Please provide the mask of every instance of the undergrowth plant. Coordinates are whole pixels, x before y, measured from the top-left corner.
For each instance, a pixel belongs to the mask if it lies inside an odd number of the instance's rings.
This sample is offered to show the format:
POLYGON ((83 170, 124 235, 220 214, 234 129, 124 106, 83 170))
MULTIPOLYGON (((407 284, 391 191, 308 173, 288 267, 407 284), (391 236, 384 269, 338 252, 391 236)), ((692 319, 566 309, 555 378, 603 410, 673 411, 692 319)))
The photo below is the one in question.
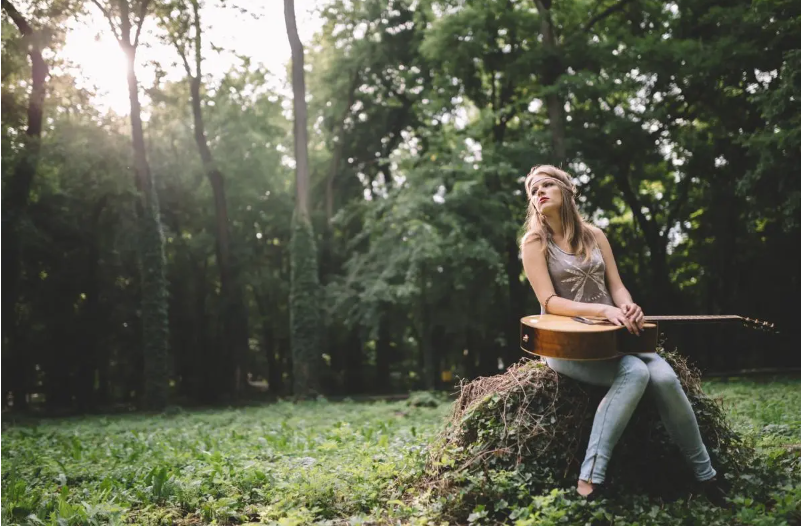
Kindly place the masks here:
MULTIPOLYGON (((730 495, 732 509, 720 510, 699 497, 659 498, 641 490, 621 492, 618 497, 589 505, 575 496, 572 466, 566 474, 546 468, 559 457, 539 456, 539 441, 526 445, 521 463, 504 463, 509 453, 490 453, 468 470, 460 467, 482 451, 444 449, 444 431, 452 410, 461 405, 440 395, 418 394, 412 401, 363 403, 315 401, 201 411, 171 411, 162 415, 97 416, 12 423, 5 419, 2 437, 2 524, 61 525, 127 524, 157 525, 242 524, 320 525, 565 524, 670 525, 795 524, 800 518, 800 396, 799 380, 751 381, 742 379, 703 382, 698 413, 713 403, 736 431, 739 439, 751 453, 740 471, 723 472, 734 479, 736 490, 730 495), (435 471, 447 474, 448 487, 432 483, 435 471), (539 477, 554 472, 553 479, 539 477)), ((481 440, 500 440, 498 422, 492 420, 493 408, 505 408, 504 395, 487 393, 477 398, 484 406, 478 415, 464 415, 481 440)), ((549 414, 541 425, 555 430, 549 414)))

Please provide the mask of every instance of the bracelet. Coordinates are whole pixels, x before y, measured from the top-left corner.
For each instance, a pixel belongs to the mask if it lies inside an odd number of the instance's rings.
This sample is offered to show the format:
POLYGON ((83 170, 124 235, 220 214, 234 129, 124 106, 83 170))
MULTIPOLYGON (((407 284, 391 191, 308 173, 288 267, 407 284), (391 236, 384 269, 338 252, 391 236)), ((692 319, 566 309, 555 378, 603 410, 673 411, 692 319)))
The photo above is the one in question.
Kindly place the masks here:
POLYGON ((544 309, 545 313, 548 313, 548 309, 547 311, 549 301, 554 297, 558 295, 557 294, 553 294, 547 298, 544 303, 544 309))

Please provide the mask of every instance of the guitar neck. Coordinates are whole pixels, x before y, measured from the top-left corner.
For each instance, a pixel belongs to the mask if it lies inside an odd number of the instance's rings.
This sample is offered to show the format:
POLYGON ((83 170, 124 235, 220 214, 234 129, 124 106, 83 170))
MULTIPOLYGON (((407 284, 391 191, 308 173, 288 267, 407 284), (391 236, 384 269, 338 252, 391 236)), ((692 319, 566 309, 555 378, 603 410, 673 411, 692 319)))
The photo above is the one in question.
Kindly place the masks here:
MULTIPOLYGON (((770 322, 753 319, 735 315, 660 315, 656 316, 645 316, 644 320, 648 322, 677 322, 688 323, 692 322, 703 323, 713 323, 731 321, 738 321, 751 328, 766 331, 775 331, 775 324, 770 322)), ((605 320, 593 320, 579 316, 571 318, 574 320, 589 325, 603 325, 612 323, 605 320)))
POLYGON ((658 316, 645 316, 645 321, 651 322, 668 321, 702 322, 734 321, 742 321, 744 318, 740 316, 732 315, 660 315, 658 316))

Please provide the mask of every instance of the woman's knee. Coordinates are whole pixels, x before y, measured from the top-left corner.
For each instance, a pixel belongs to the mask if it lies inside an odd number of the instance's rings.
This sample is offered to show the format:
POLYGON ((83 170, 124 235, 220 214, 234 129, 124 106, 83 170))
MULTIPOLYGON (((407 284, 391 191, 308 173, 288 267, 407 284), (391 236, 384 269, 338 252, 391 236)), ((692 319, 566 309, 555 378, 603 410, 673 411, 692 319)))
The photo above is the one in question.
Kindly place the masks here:
POLYGON ((650 385, 652 389, 656 389, 661 391, 670 390, 674 390, 680 388, 680 383, 676 374, 670 367, 666 368, 662 368, 650 369, 650 385))
POLYGON ((631 381, 642 384, 647 385, 651 378, 650 372, 646 364, 638 358, 630 355, 627 355, 622 357, 620 366, 621 374, 627 374, 630 382, 631 381))

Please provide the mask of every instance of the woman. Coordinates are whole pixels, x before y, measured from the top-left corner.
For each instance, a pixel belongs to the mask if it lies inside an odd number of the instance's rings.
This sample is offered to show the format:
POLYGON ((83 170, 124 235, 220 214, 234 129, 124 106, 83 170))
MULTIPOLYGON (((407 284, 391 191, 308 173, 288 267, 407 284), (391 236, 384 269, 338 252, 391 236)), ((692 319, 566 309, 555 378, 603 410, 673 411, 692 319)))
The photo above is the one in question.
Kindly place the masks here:
MULTIPOLYGON (((553 166, 535 166, 524 181, 529 202, 524 236, 521 241, 522 258, 526 274, 542 306, 542 313, 569 316, 594 316, 603 317, 635 334, 644 327, 643 311, 633 300, 620 279, 610 245, 601 229, 587 223, 581 218, 574 199, 576 189, 567 173, 553 166)), ((705 482, 703 490, 711 500, 722 501, 722 490, 714 484, 716 474, 702 440, 694 413, 672 367, 656 353, 644 353, 597 361, 577 361, 549 358, 545 361, 554 371, 579 381, 610 388, 597 409, 576 492, 590 500, 600 495, 610 455, 644 392, 649 390, 657 404, 663 424, 688 461, 697 481, 705 482)))

